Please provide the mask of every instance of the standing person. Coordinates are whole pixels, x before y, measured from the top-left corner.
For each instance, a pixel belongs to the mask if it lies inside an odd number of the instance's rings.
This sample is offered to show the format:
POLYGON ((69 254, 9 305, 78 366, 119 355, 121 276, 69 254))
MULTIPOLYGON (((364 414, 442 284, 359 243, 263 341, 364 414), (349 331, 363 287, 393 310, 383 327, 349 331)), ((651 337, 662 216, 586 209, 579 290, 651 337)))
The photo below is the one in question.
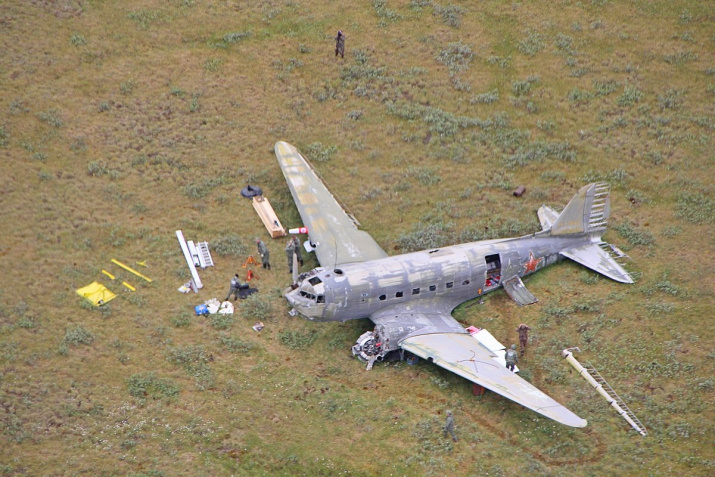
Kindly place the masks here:
POLYGON ((519 342, 520 352, 522 357, 524 356, 528 341, 528 332, 531 328, 525 324, 521 323, 517 329, 519 336, 519 342))
POLYGON ((239 294, 239 290, 241 289, 241 285, 238 274, 236 274, 231 280, 230 284, 230 288, 227 296, 225 300, 223 301, 229 301, 231 295, 233 294, 234 296, 234 300, 235 302, 239 294))
POLYGON ((260 238, 256 238, 256 241, 258 252, 262 260, 262 265, 264 269, 270 270, 269 252, 265 244, 260 238))
POLYGON ((446 419, 445 424, 443 428, 444 434, 445 439, 448 433, 452 436, 452 440, 456 442, 458 441, 454 429, 455 428, 454 423, 454 419, 451 410, 446 410, 446 419))
POLYGON ((335 36, 336 45, 335 50, 335 54, 336 58, 339 54, 341 58, 344 58, 345 44, 345 35, 341 32, 343 31, 338 31, 336 38, 335 36))
POLYGON ((287 244, 285 248, 285 251, 288 263, 289 273, 291 273, 292 275, 293 269, 293 256, 295 252, 295 244, 292 238, 290 239, 289 239, 287 244))
POLYGON ((297 236, 293 236, 294 247, 298 262, 302 267, 303 265, 303 261, 301 251, 301 246, 299 238, 297 236))
POLYGON ((506 350, 506 367, 513 372, 514 368, 518 361, 518 354, 516 350, 516 345, 512 344, 510 349, 506 350))

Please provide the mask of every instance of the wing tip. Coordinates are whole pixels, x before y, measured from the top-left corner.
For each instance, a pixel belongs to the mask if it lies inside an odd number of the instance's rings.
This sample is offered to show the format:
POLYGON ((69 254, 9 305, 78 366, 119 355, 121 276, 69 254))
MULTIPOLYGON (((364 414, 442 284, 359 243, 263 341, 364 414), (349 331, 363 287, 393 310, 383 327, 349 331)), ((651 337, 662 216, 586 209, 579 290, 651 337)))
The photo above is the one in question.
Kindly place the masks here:
POLYGON ((531 409, 540 414, 555 421, 567 426, 577 428, 582 428, 587 426, 588 422, 586 419, 581 418, 564 406, 565 405, 560 404, 558 406, 550 408, 539 408, 541 409, 531 408, 531 409))

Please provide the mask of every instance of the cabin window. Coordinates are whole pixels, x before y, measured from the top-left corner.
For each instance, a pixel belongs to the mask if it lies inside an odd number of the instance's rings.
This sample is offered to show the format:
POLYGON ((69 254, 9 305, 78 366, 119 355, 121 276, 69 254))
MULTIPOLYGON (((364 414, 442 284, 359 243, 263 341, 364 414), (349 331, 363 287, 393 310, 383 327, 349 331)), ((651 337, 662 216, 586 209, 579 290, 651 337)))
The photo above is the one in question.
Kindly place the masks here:
POLYGON ((398 293, 397 291, 395 297, 398 298, 402 298, 403 296, 403 291, 399 291, 398 293))
POLYGON ((317 303, 325 303, 325 299, 324 295, 318 295, 317 298, 317 303))
POLYGON ((466 279, 468 280, 464 280, 462 283, 463 286, 469 285, 470 281, 471 280, 466 279))
POLYGON ((315 276, 316 277, 313 277, 308 280, 310 284, 314 286, 319 284, 323 282, 322 281, 319 277, 315 276))
POLYGON ((447 282, 446 284, 446 288, 452 288, 454 284, 454 282, 447 282))
POLYGON ((380 295, 379 298, 379 300, 383 301, 386 300, 386 295, 382 294, 384 295, 380 295))
POLYGON ((420 293, 420 289, 418 286, 417 288, 413 288, 412 291, 412 295, 418 295, 420 293))
POLYGON ((430 285, 429 287, 429 291, 435 291, 436 289, 436 285, 430 285))

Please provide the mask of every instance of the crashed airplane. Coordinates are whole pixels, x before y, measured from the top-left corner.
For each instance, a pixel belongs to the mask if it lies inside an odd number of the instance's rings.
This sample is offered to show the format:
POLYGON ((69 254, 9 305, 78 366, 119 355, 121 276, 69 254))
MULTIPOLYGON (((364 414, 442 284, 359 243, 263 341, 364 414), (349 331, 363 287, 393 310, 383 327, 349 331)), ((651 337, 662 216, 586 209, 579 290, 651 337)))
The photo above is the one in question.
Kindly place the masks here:
POLYGON ((384 360, 389 355, 411 353, 567 426, 584 427, 587 422, 518 376, 494 361, 495 354, 476 340, 450 314, 461 303, 501 288, 520 306, 538 301, 524 286, 522 278, 567 257, 618 282, 633 283, 633 279, 615 259, 625 256, 620 250, 601 241, 609 215, 609 185, 602 183, 589 184, 580 190, 560 214, 545 205, 540 208, 538 214, 543 230, 525 237, 480 241, 390 257, 366 232, 359 230, 357 221, 346 213, 295 147, 283 141, 275 143, 275 152, 309 237, 309 245, 314 251, 321 266, 294 278, 294 285, 283 294, 296 312, 314 321, 342 321, 367 317, 375 323, 374 339, 362 340, 356 345, 358 353, 372 362, 384 360))

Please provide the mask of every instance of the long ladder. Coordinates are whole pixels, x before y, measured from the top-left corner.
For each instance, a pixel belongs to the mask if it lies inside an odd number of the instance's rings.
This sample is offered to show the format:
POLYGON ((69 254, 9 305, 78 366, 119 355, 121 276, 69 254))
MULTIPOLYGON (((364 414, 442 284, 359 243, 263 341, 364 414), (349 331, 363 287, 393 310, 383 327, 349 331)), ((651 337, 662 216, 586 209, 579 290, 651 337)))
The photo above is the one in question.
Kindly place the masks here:
POLYGON ((588 363, 584 366, 575 359, 571 350, 576 348, 562 350, 562 354, 566 359, 579 373, 583 377, 591 384, 628 423, 638 432, 643 436, 647 436, 647 432, 644 426, 641 422, 608 383, 594 367, 588 363))
POLYGON ((209 249, 208 242, 200 242, 197 244, 198 248, 198 254, 201 267, 205 268, 209 266, 214 266, 214 265, 209 249))
POLYGON ((609 200, 610 187, 608 183, 596 183, 595 187, 594 196, 590 213, 588 228, 593 229, 605 227, 607 224, 610 211, 609 208, 609 200))

